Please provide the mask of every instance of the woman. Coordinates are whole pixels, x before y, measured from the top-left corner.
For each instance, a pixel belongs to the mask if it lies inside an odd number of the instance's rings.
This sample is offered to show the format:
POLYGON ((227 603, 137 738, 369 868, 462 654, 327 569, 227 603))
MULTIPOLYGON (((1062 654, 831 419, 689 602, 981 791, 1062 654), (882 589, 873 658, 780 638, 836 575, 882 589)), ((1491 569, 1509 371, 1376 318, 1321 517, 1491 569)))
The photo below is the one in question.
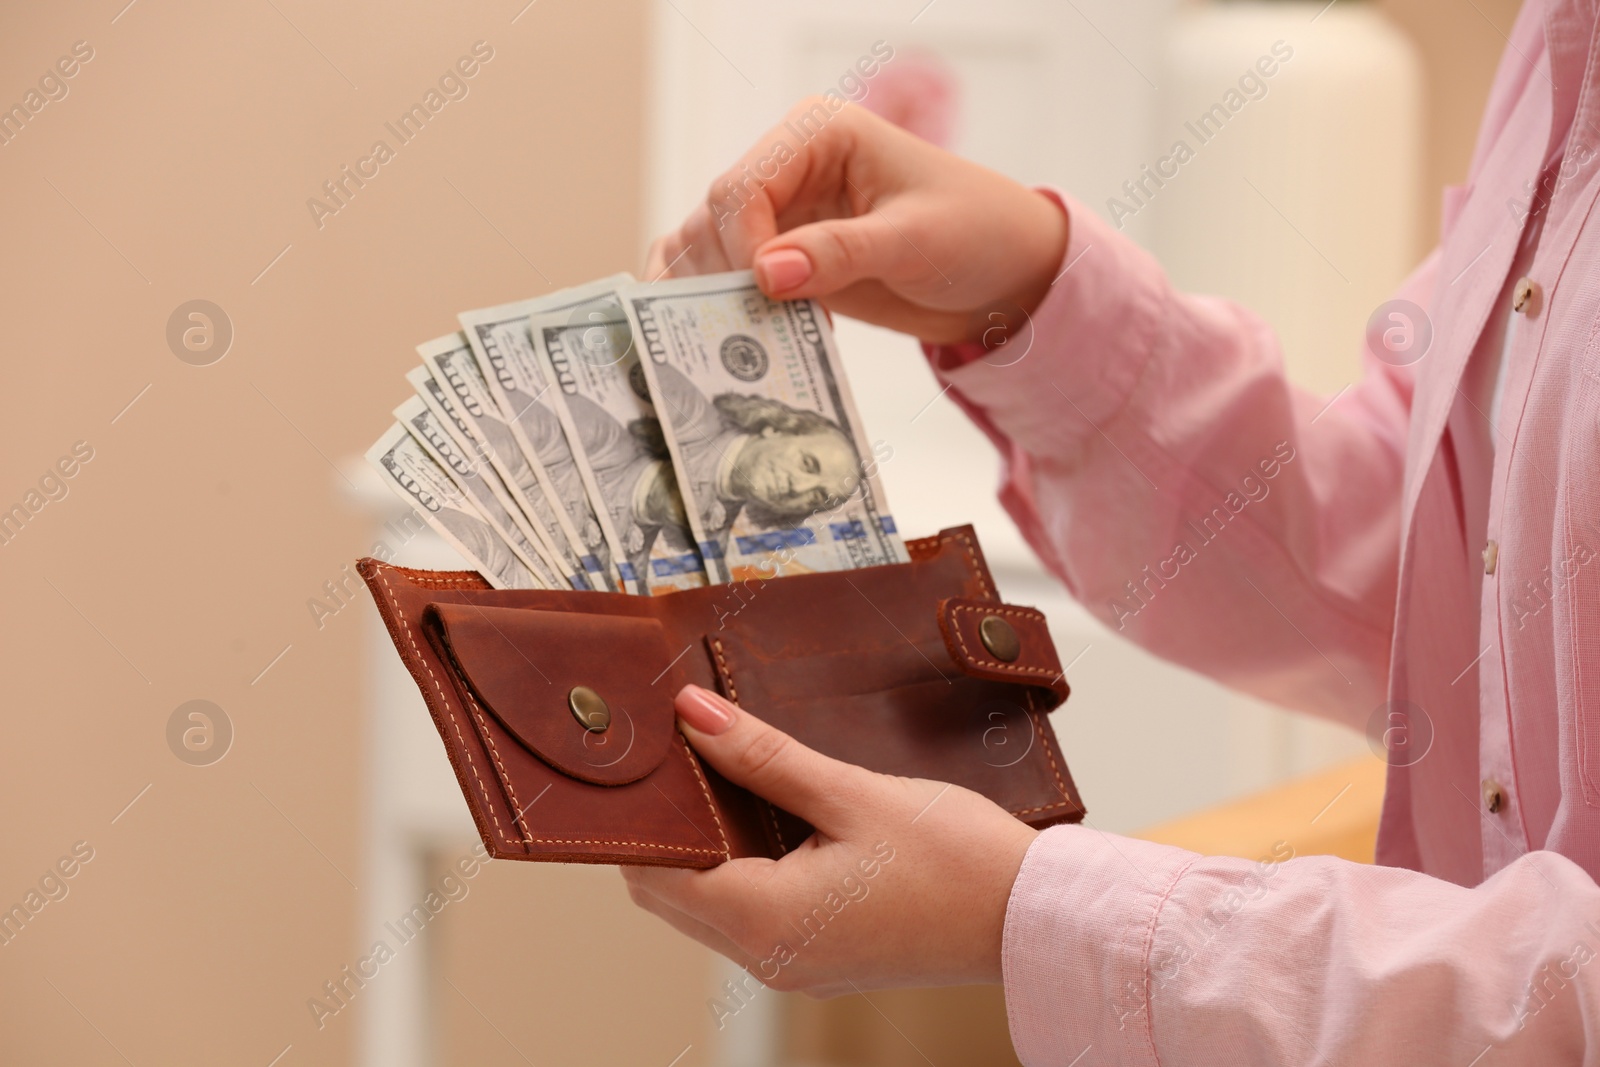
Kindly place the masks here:
MULTIPOLYGON (((1415 363, 1370 355, 1364 380, 1330 401, 1289 386, 1271 330, 1233 304, 1174 292, 1151 259, 1073 200, 1025 189, 846 107, 753 197, 739 166, 651 257, 681 273, 751 266, 771 297, 820 297, 832 310, 918 335, 951 394, 995 442, 1006 468, 1002 499, 1040 557, 1089 608, 1144 646, 1246 691, 1355 726, 1395 721, 1433 736, 1426 752, 1391 761, 1377 867, 1312 856, 1267 867, 1061 826, 1037 834, 975 795, 941 785, 872 775, 806 750, 708 692, 686 689, 677 704, 687 737, 724 774, 813 822, 818 835, 782 861, 738 860, 708 872, 627 870, 636 901, 740 963, 767 959, 786 927, 880 840, 894 847, 865 903, 840 915, 838 933, 805 946, 769 984, 823 994, 890 985, 1004 981, 1014 1043, 1025 1064, 1367 1063, 1600 1063, 1600 771, 1600 318, 1600 230, 1590 216, 1600 185, 1593 4, 1576 0, 1528 0, 1502 59, 1466 187, 1447 193, 1442 241, 1397 295, 1428 310, 1434 340, 1415 363), (1258 470, 1273 484, 1173 570, 1174 544, 1258 470), (1032 346, 1022 360, 988 358, 978 343, 988 309, 1014 307, 1031 316, 1032 346), (722 206, 735 176, 746 183, 740 211, 722 206)), ((781 125, 750 154, 769 157, 781 125)))

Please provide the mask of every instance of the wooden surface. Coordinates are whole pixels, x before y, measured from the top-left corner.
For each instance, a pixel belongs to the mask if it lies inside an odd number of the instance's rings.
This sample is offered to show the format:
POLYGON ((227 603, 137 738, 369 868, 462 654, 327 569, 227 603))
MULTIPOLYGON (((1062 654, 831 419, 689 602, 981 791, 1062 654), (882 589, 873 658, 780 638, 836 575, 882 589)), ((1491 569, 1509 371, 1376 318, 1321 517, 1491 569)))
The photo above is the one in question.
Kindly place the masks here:
MULTIPOLYGON (((10 402, 0 435, 0 508, 15 504, 80 439, 95 455, 2 551, 0 636, 6 679, 0 907, 13 905, 78 840, 96 854, 0 960, 0 1064, 145 1065, 351 1067, 373 983, 320 1027, 307 1002, 373 950, 360 925, 367 891, 363 625, 372 610, 366 592, 346 585, 348 561, 372 553, 375 536, 332 464, 367 447, 405 396, 415 343, 457 328, 456 311, 530 296, 641 263, 648 4, 393 2, 8 4, 0 34, 0 107, 10 107, 79 39, 96 54, 0 153, 0 195, 7 205, 1 249, 10 402), (200 297, 220 305, 234 325, 231 350, 211 367, 182 363, 169 348, 166 323, 179 305, 200 297), (233 746, 219 763, 193 767, 168 750, 167 720, 183 702, 212 700, 233 723, 233 746), (408 144, 386 130, 481 39, 495 55, 408 144), (306 204, 383 137, 396 155, 318 226, 306 204), (312 598, 338 610, 316 618, 312 598)), ((441 1041, 453 1063, 500 1038, 447 986, 441 1041)), ((465 938, 469 924, 521 930, 514 894, 478 888, 446 915, 465 938)), ((536 945, 522 959, 498 956, 472 977, 508 1000, 541 989, 536 945)), ((594 1024, 570 1013, 539 1064, 580 1062, 569 1050, 594 1024)), ((641 1049, 625 1062, 664 1067, 681 1048, 641 1049)), ((614 891, 602 926, 614 929, 633 906, 614 891)), ((650 970, 611 956, 611 986, 650 970)), ((477 1063, 524 1063, 504 1044, 477 1063)), ((709 985, 708 965, 676 980, 709 985)), ((457 980, 490 1013, 500 1004, 457 980)), ((706 1017, 702 995, 683 1025, 706 1017)), ((509 1020, 494 1021, 531 1051, 509 1020)), ((663 986, 661 1006, 686 999, 663 986)))
POLYGON ((1142 839, 1169 844, 1205 854, 1257 859, 1274 854, 1281 841, 1293 849, 1295 855, 1331 855, 1363 863, 1372 863, 1383 793, 1386 764, 1375 758, 1364 758, 1231 803, 1154 827, 1135 835, 1142 839))

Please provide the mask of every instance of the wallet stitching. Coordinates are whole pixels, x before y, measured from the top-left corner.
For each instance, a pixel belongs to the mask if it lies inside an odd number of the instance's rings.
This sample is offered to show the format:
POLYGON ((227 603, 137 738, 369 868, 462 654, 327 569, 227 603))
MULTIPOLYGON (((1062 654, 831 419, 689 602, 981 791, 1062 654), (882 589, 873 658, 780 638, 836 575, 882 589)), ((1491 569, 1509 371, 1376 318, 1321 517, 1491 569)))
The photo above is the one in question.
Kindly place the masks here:
MULTIPOLYGON (((711 643, 722 679, 726 685, 730 699, 737 704, 738 702, 737 689, 729 666, 726 659, 722 639, 712 638, 711 643)), ((783 840, 776 811, 771 802, 762 798, 768 813, 781 855, 787 853, 788 847, 783 840)))
POLYGON ((532 836, 523 817, 524 809, 521 805, 512 785, 510 778, 499 755, 487 722, 480 706, 476 700, 469 684, 462 687, 477 722, 480 734, 488 748, 502 782, 510 799, 516 823, 522 832, 524 842, 532 841, 532 836))
POLYGON ((1064 799, 1069 794, 1066 785, 1062 778, 1050 744, 1044 730, 1043 718, 1038 710, 1034 695, 1031 691, 1025 694, 1030 712, 1034 720, 1039 741, 1044 747, 1049 765, 1059 791, 1064 799))
POLYGON ((472 588, 486 591, 491 588, 477 572, 436 572, 386 565, 380 565, 382 571, 397 571, 403 574, 412 584, 442 588, 472 588))
MULTIPOLYGON (((676 851, 728 856, 725 834, 724 839, 725 848, 723 852, 719 853, 712 849, 695 848, 655 842, 627 841, 592 839, 550 839, 533 837, 518 815, 518 821, 524 835, 522 840, 527 843, 546 844, 573 844, 602 845, 624 847, 659 848, 676 851)), ((395 599, 385 571, 380 569, 379 574, 389 592, 390 603, 395 613, 401 620, 406 630, 407 638, 419 660, 428 668, 430 679, 449 712, 449 701, 433 670, 421 653, 415 640, 409 621, 395 599)), ((456 715, 450 714, 451 722, 477 782, 497 831, 504 837, 504 832, 499 823, 491 797, 483 783, 470 752, 466 747, 456 715)), ((470 580, 439 579, 433 582, 436 586, 458 588, 475 583, 470 580)), ((496 763, 499 764, 498 755, 485 727, 484 732, 484 739, 491 752, 495 754, 496 763)), ((515 795, 501 766, 502 782, 515 804, 515 795)), ((703 777, 701 777, 702 788, 706 789, 703 777)), ((696 775, 700 777, 698 768, 694 767, 696 775)), ((720 833, 721 828, 719 819, 718 824, 720 833)))
POLYGON ((1072 806, 1066 785, 1061 776, 1052 751, 1044 732, 1042 720, 1035 703, 1033 694, 1030 690, 1025 695, 1038 739, 1044 747, 1049 765, 1059 791, 1064 799, 1054 803, 1021 810, 1012 814, 1021 816, 1064 806, 1072 806))
POLYGON ((396 599, 386 571, 380 569, 379 574, 388 593, 391 608, 401 621, 414 654, 428 671, 429 677, 444 704, 446 712, 457 735, 461 748, 481 792, 497 833, 502 837, 506 836, 499 822, 492 799, 483 782, 460 729, 458 717, 450 711, 449 701, 432 668, 418 648, 409 620, 396 599))
POLYGON ((465 703, 470 704, 479 735, 485 744, 496 768, 497 774, 510 800, 515 825, 520 829, 523 843, 531 842, 532 836, 524 817, 526 809, 521 805, 504 764, 500 757, 485 715, 476 699, 470 680, 455 654, 453 646, 448 646, 449 657, 462 683, 458 690, 465 695, 465 703))
MULTIPOLYGON (((1033 694, 1030 690, 1025 695, 1039 741, 1043 744, 1051 771, 1059 792, 1064 798, 1068 798, 1068 791, 1043 730, 1043 724, 1034 702, 1033 694)), ((981 610, 986 614, 1010 615, 1021 618, 1042 619, 1043 615, 1035 610, 1012 608, 993 609, 958 604, 951 607, 952 621, 962 611, 976 612, 981 610)), ((1044 668, 1015 667, 994 660, 992 666, 998 669, 1056 677, 1060 674, 1044 668)), ((1057 802, 1014 811, 1012 815, 1021 816, 1058 808, 1075 806, 1069 798, 1057 802)), ((980 667, 991 665, 972 657, 966 644, 958 621, 952 626, 964 656, 980 667)))
POLYGON ((981 587, 991 599, 998 599, 997 593, 993 589, 978 562, 971 537, 964 533, 959 533, 948 537, 940 537, 940 544, 948 543, 952 540, 958 539, 962 542, 972 573, 977 579, 981 587))
POLYGON ((1041 805, 1036 808, 1023 808, 1018 811, 1013 811, 1014 816, 1029 816, 1040 811, 1050 811, 1051 808, 1072 808, 1072 801, 1068 800, 1059 800, 1051 805, 1041 805))
POLYGON ((723 679, 727 685, 729 698, 736 704, 738 703, 737 690, 725 657, 723 644, 721 638, 712 638, 712 645, 723 679))
POLYGON ((786 854, 789 850, 783 838, 776 809, 770 801, 766 801, 766 806, 772 823, 773 831, 782 854, 786 854))
MULTIPOLYGON (((680 732, 678 737, 683 753, 698 781, 714 819, 723 845, 721 854, 727 859, 731 860, 731 852, 725 830, 711 795, 708 784, 700 768, 698 761, 690 749, 687 741, 680 732)), ((716 854, 714 850, 696 849, 698 851, 716 854)))
MULTIPOLYGON (((1008 672, 1027 674, 1034 674, 1055 678, 1060 672, 1046 668, 1018 666, 997 660, 984 660, 972 655, 967 646, 961 627, 958 623, 952 628, 956 634, 963 656, 975 665, 1008 672)), ((1007 615, 1038 620, 1044 617, 1040 613, 1025 609, 980 607, 959 604, 950 607, 952 617, 958 616, 962 611, 973 612, 981 611, 986 615, 1007 615)))

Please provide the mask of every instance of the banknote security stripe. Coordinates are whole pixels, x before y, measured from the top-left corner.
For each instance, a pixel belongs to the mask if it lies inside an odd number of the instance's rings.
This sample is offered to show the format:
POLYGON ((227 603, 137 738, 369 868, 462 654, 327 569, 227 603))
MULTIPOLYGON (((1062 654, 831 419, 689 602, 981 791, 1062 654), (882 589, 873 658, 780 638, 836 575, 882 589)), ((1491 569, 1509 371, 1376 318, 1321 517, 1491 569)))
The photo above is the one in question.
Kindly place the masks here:
POLYGON ((799 527, 791 529, 766 531, 759 534, 737 536, 736 541, 741 552, 747 555, 778 551, 785 548, 798 548, 815 544, 815 535, 811 529, 806 527, 799 527))
POLYGON ((702 571, 703 567, 699 555, 694 553, 688 553, 675 556, 650 560, 651 572, 658 577, 666 577, 677 574, 690 574, 702 571))
POLYGON ((868 535, 863 523, 858 518, 842 522, 829 523, 829 529, 833 539, 837 541, 846 540, 863 539, 868 535))

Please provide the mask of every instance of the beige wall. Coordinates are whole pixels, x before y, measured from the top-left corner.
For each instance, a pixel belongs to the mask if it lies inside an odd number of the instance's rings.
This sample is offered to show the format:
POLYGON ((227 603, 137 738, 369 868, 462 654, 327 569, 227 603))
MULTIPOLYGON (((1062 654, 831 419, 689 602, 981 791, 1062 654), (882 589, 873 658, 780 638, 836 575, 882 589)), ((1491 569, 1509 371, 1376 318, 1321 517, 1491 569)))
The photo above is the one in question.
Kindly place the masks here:
POLYGON ((1427 143, 1424 150, 1422 249, 1431 248, 1438 238, 1440 189, 1444 186, 1463 182, 1492 77, 1522 0, 1478 0, 1466 5, 1447 0, 1381 0, 1380 7, 1413 39, 1421 55, 1424 70, 1427 143))
MULTIPOLYGON (((76 840, 89 841, 95 856, 0 955, 0 1062, 41 1064, 232 1064, 265 1064, 292 1042, 284 1066, 350 1062, 357 1006, 315 1031, 304 1002, 356 955, 361 705, 355 610, 314 626, 305 601, 369 545, 327 462, 365 449, 403 396, 413 345, 452 328, 456 310, 524 296, 634 265, 638 256, 644 3, 568 4, 496 4, 139 1, 112 21, 126 0, 10 6, 0 38, 0 102, 10 104, 79 39, 95 55, 0 155, 0 283, 7 407, 0 425, 0 506, 14 504, 75 441, 89 441, 95 456, 0 554, 0 645, 4 657, 1 903, 15 903, 76 840), (304 203, 480 39, 495 49, 462 100, 451 102, 319 231, 304 203), (212 767, 185 766, 166 747, 167 716, 191 697, 219 703, 237 728, 232 752, 212 767), (164 341, 168 314, 193 297, 219 303, 236 327, 231 352, 212 367, 181 364, 164 341), (289 652, 253 686, 250 681, 288 644, 289 652)), ((495 959, 503 982, 546 966, 539 955, 495 959)), ((484 910, 514 910, 516 893, 482 890, 484 910)))

